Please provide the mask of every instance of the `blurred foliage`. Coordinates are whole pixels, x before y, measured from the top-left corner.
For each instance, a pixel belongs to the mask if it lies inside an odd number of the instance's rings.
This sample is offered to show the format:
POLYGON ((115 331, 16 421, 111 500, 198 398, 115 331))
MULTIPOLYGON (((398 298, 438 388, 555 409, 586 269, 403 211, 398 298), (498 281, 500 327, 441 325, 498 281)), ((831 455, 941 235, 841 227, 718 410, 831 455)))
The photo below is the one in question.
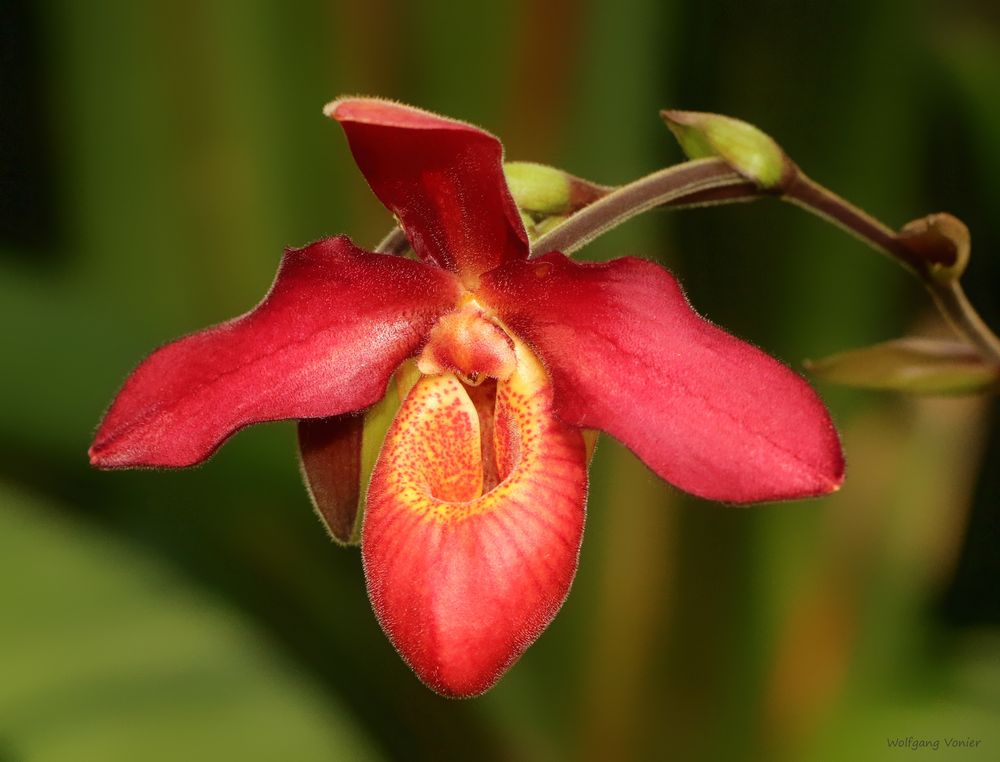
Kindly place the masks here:
MULTIPOLYGON (((6 363, 0 378, 0 559, 0 759, 130 759, 178 749, 196 757, 267 756, 273 748, 292 758, 650 759, 712 760, 896 758, 887 738, 973 736, 984 742, 954 758, 997 758, 1000 538, 1000 416, 991 400, 925 400, 821 386, 842 430, 849 464, 845 489, 829 500, 736 510, 683 497, 653 477, 606 436, 598 447, 580 572, 568 602, 550 629, 491 694, 466 703, 441 700, 418 684, 383 637, 368 606, 357 552, 333 547, 311 511, 297 472, 292 425, 266 425, 236 436, 207 466, 183 473, 94 473, 83 456, 99 415, 129 368, 158 343, 248 309, 270 284, 282 248, 343 231, 372 246, 391 222, 365 186, 337 129, 320 115, 321 105, 339 93, 379 93, 481 124, 504 138, 509 159, 549 163, 600 183, 620 183, 682 158, 657 114, 664 106, 727 113, 762 127, 811 175, 893 225, 944 208, 968 222, 974 240, 966 288, 991 325, 1000 325, 1000 98, 1000 12, 987 0, 845 2, 642 0, 531 3, 259 2, 5 0, 0 6, 3 98, 0 128, 0 319, 6 363)), ((784 205, 761 204, 645 217, 609 234, 582 253, 592 259, 632 253, 659 259, 678 273, 699 311, 790 363, 914 332, 927 323, 928 301, 904 272, 833 228, 784 205)))
POLYGON ((0 716, 3 720, 0 755, 39 760, 177 759, 195 751, 202 758, 277 759, 375 759, 371 749, 350 723, 349 715, 322 693, 301 671, 280 662, 255 635, 253 625, 227 611, 226 605, 191 590, 157 563, 0 483, 4 509, 0 517, 6 552, 0 557, 0 576, 18 582, 12 601, 16 617, 8 617, 0 634, 0 651, 5 654, 3 680, 0 684, 0 716))

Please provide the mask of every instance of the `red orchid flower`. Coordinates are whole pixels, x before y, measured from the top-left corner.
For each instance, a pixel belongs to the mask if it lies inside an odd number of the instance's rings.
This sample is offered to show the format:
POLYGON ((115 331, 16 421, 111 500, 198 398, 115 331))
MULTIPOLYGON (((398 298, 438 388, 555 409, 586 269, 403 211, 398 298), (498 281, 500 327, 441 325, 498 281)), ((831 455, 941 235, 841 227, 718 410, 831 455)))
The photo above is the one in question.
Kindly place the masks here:
MULTIPOLYGON (((406 395, 385 440, 370 482, 363 521, 362 552, 369 595, 380 624, 401 655, 427 685, 448 696, 471 696, 487 690, 542 632, 564 601, 575 573, 584 524, 588 460, 585 430, 600 430, 620 439, 663 479, 695 495, 732 504, 815 496, 837 489, 844 463, 836 433, 821 401, 798 374, 696 315, 670 273, 650 262, 628 257, 601 264, 580 264, 555 251, 531 257, 525 230, 504 178, 500 141, 473 126, 391 102, 352 98, 333 102, 325 112, 343 126, 358 166, 380 200, 396 216, 418 260, 361 250, 343 235, 286 252, 273 286, 262 302, 247 314, 159 348, 133 371, 107 413, 90 451, 92 463, 102 468, 183 467, 201 462, 239 428, 262 421, 327 419, 366 410, 382 398, 395 371, 413 356, 422 374, 406 395)), ((348 492, 335 461, 316 482, 348 492)))

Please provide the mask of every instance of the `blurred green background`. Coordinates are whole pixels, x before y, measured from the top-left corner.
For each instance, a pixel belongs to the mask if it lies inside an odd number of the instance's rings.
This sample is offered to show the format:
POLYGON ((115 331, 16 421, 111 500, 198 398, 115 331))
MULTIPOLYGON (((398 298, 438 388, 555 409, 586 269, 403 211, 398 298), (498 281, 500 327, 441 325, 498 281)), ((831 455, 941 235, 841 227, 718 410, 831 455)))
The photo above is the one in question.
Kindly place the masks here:
MULTIPOLYGON (((509 158, 551 163, 600 182, 621 183, 682 158, 656 113, 667 106, 730 113, 762 126, 813 176, 893 225, 939 209, 968 222, 975 242, 966 287, 993 327, 1000 326, 1000 9, 995 2, 648 0, 532 3, 195 1, 97 2, 2 0, 0 9, 0 335, 0 760, 352 759, 603 760, 812 760, 921 758, 1000 759, 1000 425, 996 403, 982 399, 920 399, 821 386, 842 431, 848 462, 847 485, 832 499, 737 509, 690 499, 660 483, 625 450, 604 437, 596 458, 580 571, 569 599, 553 625, 491 693, 474 701, 447 701, 422 688, 384 639, 366 601, 359 555, 329 543, 300 484, 291 423, 261 426, 236 436, 210 463, 187 472, 97 473, 84 457, 93 428, 127 371, 158 343, 242 312, 265 293, 283 248, 341 232, 372 246, 391 223, 355 169, 340 131, 320 114, 321 105, 341 93, 379 94, 475 122, 503 137, 509 158), (940 752, 888 748, 887 740, 939 739, 940 752), (980 739, 977 749, 945 749, 952 737, 980 739)), ((585 257, 643 254, 673 268, 701 313, 790 363, 918 330, 936 330, 921 290, 904 272, 846 235, 788 206, 766 202, 737 207, 645 216, 595 243, 585 257)))

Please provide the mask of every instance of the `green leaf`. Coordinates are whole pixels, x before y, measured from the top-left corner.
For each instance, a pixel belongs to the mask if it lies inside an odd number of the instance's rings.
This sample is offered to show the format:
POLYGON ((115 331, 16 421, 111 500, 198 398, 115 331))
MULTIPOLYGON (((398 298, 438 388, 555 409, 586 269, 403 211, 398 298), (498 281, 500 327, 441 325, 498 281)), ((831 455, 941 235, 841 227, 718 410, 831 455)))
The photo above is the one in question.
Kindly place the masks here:
POLYGON ((995 387, 1000 379, 1000 367, 988 363, 969 345, 955 341, 912 337, 894 340, 835 354, 819 360, 805 362, 807 369, 818 378, 836 383, 865 388, 893 390, 925 394, 968 394, 981 392, 995 387))
POLYGON ((275 760, 377 759, 377 755, 344 710, 269 649, 251 622, 189 585, 161 563, 0 483, 0 576, 5 582, 3 613, 0 623, 0 759, 102 761, 206 759, 275 760))

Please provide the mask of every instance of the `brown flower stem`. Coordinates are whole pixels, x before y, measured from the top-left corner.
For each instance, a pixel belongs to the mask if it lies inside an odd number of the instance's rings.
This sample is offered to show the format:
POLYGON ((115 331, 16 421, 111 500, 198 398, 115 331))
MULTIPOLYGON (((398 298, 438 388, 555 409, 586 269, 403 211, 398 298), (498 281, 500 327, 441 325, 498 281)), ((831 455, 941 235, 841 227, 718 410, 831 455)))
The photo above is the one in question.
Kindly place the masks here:
POLYGON ((873 248, 884 253, 907 269, 923 282, 939 311, 958 336, 977 348, 984 358, 995 364, 1000 364, 1000 339, 986 324, 969 301, 958 279, 954 278, 943 280, 933 274, 927 261, 921 257, 892 229, 804 175, 798 170, 782 192, 782 198, 842 228, 873 248))
POLYGON ((774 190, 763 189, 737 173, 722 159, 710 158, 690 161, 664 169, 618 188, 576 212, 531 244, 533 255, 557 250, 569 255, 610 229, 645 211, 659 207, 684 208, 750 201, 769 196, 780 197, 841 228, 875 249, 882 252, 907 269, 924 283, 939 311, 958 335, 977 348, 985 359, 1000 365, 1000 339, 985 323, 968 300, 957 278, 941 279, 931 271, 930 263, 894 230, 808 177, 790 162, 782 186, 774 190))
POLYGON ((956 280, 941 282, 932 277, 921 277, 939 311, 949 323, 955 332, 977 348, 984 358, 996 365, 1000 365, 1000 340, 993 331, 989 328, 969 301, 960 282, 956 280))
POLYGON ((641 213, 660 206, 673 205, 724 203, 755 198, 762 194, 721 159, 710 158, 690 161, 664 169, 618 188, 576 212, 532 244, 533 254, 555 251, 571 254, 608 230, 641 213))
POLYGON ((400 255, 405 254, 410 247, 409 241, 401 228, 397 225, 381 240, 374 250, 375 252, 396 255, 400 255))
POLYGON ((782 191, 782 198, 839 227, 869 245, 886 254, 918 275, 919 268, 912 252, 897 237, 895 231, 868 214, 812 180, 798 170, 782 191))
POLYGON ((672 209, 684 210, 697 208, 755 201, 765 197, 752 182, 747 181, 730 185, 722 185, 695 191, 667 202, 663 206, 672 209))

